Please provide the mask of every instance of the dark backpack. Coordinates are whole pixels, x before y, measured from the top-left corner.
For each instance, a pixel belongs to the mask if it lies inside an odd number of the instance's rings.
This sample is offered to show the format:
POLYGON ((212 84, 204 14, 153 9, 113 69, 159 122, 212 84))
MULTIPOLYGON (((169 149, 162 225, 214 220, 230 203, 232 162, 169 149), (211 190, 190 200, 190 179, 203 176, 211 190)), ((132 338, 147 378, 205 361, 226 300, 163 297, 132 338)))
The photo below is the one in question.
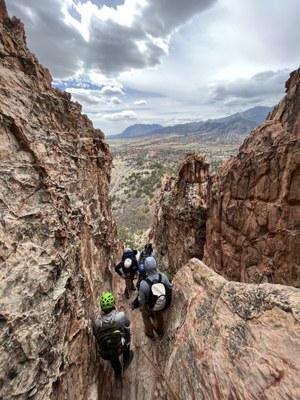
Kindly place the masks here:
POLYGON ((134 250, 127 250, 129 251, 124 251, 122 257, 122 261, 123 261, 127 258, 133 259, 132 260, 136 258, 136 251, 134 250))
POLYGON ((172 289, 162 282, 162 276, 163 275, 159 274, 159 278, 158 280, 156 279, 152 281, 149 279, 145 279, 149 286, 149 293, 148 306, 154 311, 159 311, 165 309, 170 305, 172 297, 172 289))
POLYGON ((112 361, 116 359, 122 354, 124 346, 124 329, 122 324, 117 322, 111 322, 113 323, 103 325, 102 327, 98 327, 95 333, 96 338, 98 345, 100 354, 103 359, 112 361))

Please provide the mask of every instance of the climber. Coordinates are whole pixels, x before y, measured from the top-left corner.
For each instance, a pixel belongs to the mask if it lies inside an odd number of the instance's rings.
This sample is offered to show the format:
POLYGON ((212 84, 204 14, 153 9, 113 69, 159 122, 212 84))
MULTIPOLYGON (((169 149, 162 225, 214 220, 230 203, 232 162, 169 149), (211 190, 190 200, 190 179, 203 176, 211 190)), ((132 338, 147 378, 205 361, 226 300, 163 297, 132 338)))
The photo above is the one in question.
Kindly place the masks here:
POLYGON ((170 305, 172 297, 172 285, 166 275, 158 271, 156 259, 152 256, 145 259, 145 267, 147 278, 140 283, 138 298, 134 300, 131 305, 133 309, 141 306, 142 316, 144 324, 144 332, 146 336, 152 339, 155 337, 154 330, 160 338, 164 333, 163 311, 170 305))
POLYGON ((149 242, 147 242, 142 250, 141 250, 138 261, 138 278, 136 286, 137 286, 137 289, 139 289, 140 283, 143 280, 147 277, 144 263, 146 258, 152 256, 154 257, 154 254, 152 244, 149 242))
POLYGON ((140 284, 142 280, 146 279, 147 276, 145 267, 144 263, 142 263, 138 265, 138 279, 136 285, 136 286, 139 291, 140 284))
POLYGON ((129 299, 131 292, 136 290, 133 281, 138 271, 138 263, 136 258, 136 254, 137 254, 136 250, 131 250, 130 248, 126 248, 123 253, 121 262, 116 265, 114 269, 116 273, 125 279, 125 296, 128 300, 129 299))
POLYGON ((93 331, 97 342, 100 355, 103 359, 109 360, 117 378, 121 378, 122 372, 122 368, 119 357, 123 353, 123 368, 126 369, 132 360, 134 354, 130 347, 131 334, 129 326, 130 326, 130 320, 124 312, 115 310, 115 302, 113 294, 109 292, 105 292, 100 299, 100 305, 102 312, 96 319, 94 324, 93 331))
POLYGON ((138 264, 144 264, 146 257, 154 256, 153 248, 151 243, 149 242, 147 242, 142 250, 141 250, 138 262, 140 263, 138 264))

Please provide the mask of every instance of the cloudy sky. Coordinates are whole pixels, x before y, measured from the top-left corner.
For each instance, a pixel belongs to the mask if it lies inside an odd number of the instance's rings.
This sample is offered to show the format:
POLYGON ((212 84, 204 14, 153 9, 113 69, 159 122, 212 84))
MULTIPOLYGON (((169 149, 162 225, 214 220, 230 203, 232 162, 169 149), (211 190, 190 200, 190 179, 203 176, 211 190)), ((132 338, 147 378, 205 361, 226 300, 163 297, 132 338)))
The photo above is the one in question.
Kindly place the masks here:
POLYGON ((130 125, 141 123, 157 123, 165 126, 226 116, 259 105, 273 106, 284 96, 284 84, 291 72, 300 66, 300 0, 64 0, 6 0, 9 15, 18 17, 24 22, 28 47, 50 71, 53 78, 53 85, 71 93, 73 100, 79 101, 95 126, 108 135, 119 133, 130 125))

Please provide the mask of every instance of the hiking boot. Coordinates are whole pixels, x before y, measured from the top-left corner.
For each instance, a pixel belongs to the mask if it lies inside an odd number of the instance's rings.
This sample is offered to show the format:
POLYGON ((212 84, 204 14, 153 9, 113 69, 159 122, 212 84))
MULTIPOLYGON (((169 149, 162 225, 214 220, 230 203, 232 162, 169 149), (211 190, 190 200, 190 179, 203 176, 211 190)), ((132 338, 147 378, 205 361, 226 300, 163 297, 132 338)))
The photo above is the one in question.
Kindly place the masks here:
POLYGON ((147 337, 151 339, 154 339, 155 338, 154 334, 152 335, 151 335, 147 332, 146 328, 144 328, 144 332, 147 337))
POLYGON ((152 323, 152 326, 155 332, 157 333, 158 337, 162 337, 164 334, 164 332, 159 332, 156 324, 152 323))
POLYGON ((126 363, 125 362, 123 366, 125 371, 126 368, 127 369, 133 358, 134 354, 135 353, 131 350, 130 349, 130 354, 129 359, 126 363))

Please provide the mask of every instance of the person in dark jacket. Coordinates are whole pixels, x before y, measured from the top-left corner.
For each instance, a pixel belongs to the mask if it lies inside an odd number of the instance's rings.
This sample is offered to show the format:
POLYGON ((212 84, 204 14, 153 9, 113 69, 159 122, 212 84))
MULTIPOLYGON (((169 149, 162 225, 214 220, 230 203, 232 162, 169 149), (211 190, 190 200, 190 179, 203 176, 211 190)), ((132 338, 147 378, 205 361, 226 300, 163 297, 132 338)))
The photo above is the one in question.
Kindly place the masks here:
POLYGON ((123 253, 121 262, 116 265, 115 268, 115 272, 123 278, 125 279, 125 285, 126 283, 125 292, 125 296, 128 300, 129 299, 131 292, 136 290, 133 280, 138 271, 138 263, 136 257, 136 251, 129 249, 131 248, 126 248, 123 253))
POLYGON ((154 258, 154 254, 152 244, 149 242, 147 242, 144 247, 141 251, 138 260, 138 272, 139 272, 137 284, 136 283, 137 289, 139 289, 140 283, 142 280, 146 279, 147 276, 145 266, 145 259, 148 257, 153 256, 154 258))
MULTIPOLYGON (((121 323, 124 329, 124 336, 123 359, 123 364, 125 370, 129 365, 132 360, 134 354, 130 347, 131 334, 130 329, 130 321, 126 314, 121 311, 117 311, 115 307, 115 302, 113 294, 109 292, 105 292, 100 299, 100 305, 102 312, 96 319, 94 323, 93 332, 96 337, 97 329, 115 322, 121 323)), ((116 377, 121 378, 122 368, 119 357, 117 359, 110 361, 116 377)))
POLYGON ((152 339, 154 338, 154 332, 155 330, 159 337, 164 335, 164 329, 163 310, 153 311, 149 306, 149 292, 150 288, 148 280, 151 282, 155 280, 159 281, 159 275, 161 275, 161 282, 165 284, 172 291, 172 285, 167 276, 159 271, 157 267, 157 263, 155 257, 147 257, 145 261, 145 268, 147 276, 147 280, 142 280, 140 284, 138 297, 132 304, 132 308, 141 307, 142 316, 144 324, 144 332, 146 336, 152 339), (153 321, 152 323, 151 318, 153 321))
POLYGON ((141 250, 138 261, 139 264, 144 264, 146 258, 152 256, 154 256, 153 247, 151 243, 149 242, 147 242, 142 250, 141 250))

